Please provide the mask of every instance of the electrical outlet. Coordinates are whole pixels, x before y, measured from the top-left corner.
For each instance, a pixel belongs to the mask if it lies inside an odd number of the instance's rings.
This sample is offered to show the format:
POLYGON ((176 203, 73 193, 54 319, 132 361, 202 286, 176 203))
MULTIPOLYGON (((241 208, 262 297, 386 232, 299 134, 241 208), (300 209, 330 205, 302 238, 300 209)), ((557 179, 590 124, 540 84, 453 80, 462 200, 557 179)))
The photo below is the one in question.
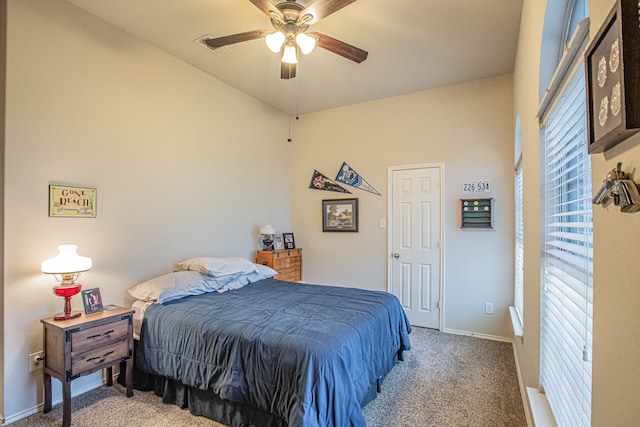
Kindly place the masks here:
POLYGON ((493 303, 485 303, 485 313, 488 314, 493 314, 494 312, 494 308, 493 303))
POLYGON ((44 352, 42 351, 41 351, 29 354, 28 359, 29 372, 32 372, 43 368, 44 364, 44 352))

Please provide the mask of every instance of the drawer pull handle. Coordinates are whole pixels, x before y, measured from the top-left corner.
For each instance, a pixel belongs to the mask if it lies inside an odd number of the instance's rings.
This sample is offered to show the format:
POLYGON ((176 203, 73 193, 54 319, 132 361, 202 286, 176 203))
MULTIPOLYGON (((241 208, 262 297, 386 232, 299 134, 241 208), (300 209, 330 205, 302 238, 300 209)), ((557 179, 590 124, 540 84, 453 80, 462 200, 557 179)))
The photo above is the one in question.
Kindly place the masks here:
POLYGON ((87 337, 88 340, 104 336, 106 336, 114 332, 113 328, 112 330, 110 330, 100 334, 88 336, 87 337))
POLYGON ((100 356, 98 356, 86 359, 87 362, 89 362, 93 361, 97 359, 103 359, 98 362, 100 363, 104 362, 104 358, 109 355, 113 353, 114 353, 114 351, 110 351, 100 356))

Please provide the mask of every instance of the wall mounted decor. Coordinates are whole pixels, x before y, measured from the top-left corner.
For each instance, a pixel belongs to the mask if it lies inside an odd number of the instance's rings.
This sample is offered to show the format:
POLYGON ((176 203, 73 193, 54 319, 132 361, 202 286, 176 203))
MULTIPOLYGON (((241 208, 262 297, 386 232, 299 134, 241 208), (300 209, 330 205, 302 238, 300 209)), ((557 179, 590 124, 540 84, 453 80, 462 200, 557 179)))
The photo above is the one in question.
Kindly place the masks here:
POLYGON ((342 166, 336 177, 337 182, 343 183, 362 190, 378 195, 381 194, 363 178, 353 169, 344 161, 342 166))
POLYGON ((351 194, 351 192, 347 190, 324 175, 317 170, 314 170, 311 181, 308 188, 327 191, 331 191, 344 193, 351 194))
POLYGON ((640 13, 640 2, 636 0, 617 0, 613 8, 589 46, 585 54, 587 109, 588 153, 602 152, 616 145, 640 130, 640 27, 639 23, 640 13))
POLYGON ((484 199, 460 199, 460 228, 465 229, 493 229, 493 198, 486 198, 484 199))
POLYGON ((463 193, 491 193, 491 184, 490 180, 469 180, 467 181, 463 181, 462 190, 463 193))
POLYGON ((605 178, 600 188, 593 197, 592 204, 601 204, 605 205, 612 199, 614 204, 620 207, 621 212, 630 213, 640 211, 640 193, 635 182, 628 177, 628 175, 621 170, 621 163, 617 163, 617 168, 612 169, 605 178))
POLYGON ((55 185, 49 185, 49 217, 56 217, 96 218, 96 197, 97 193, 96 188, 74 187, 55 185))
POLYGON ((358 232, 358 198, 350 199, 328 199, 322 201, 322 222, 323 232, 358 232))

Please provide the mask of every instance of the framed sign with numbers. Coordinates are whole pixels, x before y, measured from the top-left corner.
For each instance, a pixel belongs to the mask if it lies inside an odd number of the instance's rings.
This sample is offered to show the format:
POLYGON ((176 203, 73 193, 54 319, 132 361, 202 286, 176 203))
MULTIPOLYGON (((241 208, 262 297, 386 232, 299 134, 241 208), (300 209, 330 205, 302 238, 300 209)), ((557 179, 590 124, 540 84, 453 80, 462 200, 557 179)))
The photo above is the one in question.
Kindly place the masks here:
POLYGON ((489 180, 471 180, 469 181, 464 181, 462 191, 464 193, 491 193, 491 186, 489 180))
POLYGON ((588 153, 602 152, 616 145, 640 130, 640 35, 640 2, 636 0, 617 0, 613 8, 605 20, 603 25, 593 39, 585 54, 585 63, 587 106, 588 153))

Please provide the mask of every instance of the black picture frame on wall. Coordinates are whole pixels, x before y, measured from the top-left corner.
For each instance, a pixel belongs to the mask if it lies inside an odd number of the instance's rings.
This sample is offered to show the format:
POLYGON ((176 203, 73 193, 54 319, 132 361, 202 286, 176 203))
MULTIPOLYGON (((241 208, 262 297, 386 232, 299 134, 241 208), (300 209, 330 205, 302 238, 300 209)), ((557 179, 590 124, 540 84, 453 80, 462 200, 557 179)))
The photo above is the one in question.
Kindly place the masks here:
POLYGON ((589 46, 585 54, 585 68, 587 103, 587 140, 589 153, 603 152, 613 147, 640 130, 640 56, 637 52, 640 48, 640 32, 638 28, 640 5, 636 0, 618 0, 589 46))
POLYGON ((358 198, 350 198, 348 199, 326 199, 322 201, 322 222, 323 232, 358 232, 359 213, 358 212, 358 198))

